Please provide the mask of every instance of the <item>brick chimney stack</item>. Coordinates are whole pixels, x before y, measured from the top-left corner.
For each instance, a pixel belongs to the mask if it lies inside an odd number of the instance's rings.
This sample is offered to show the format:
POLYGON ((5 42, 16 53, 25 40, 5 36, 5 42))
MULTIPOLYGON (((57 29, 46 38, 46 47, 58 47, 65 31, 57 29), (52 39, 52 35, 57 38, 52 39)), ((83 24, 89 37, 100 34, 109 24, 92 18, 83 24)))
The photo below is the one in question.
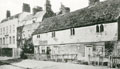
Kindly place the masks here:
POLYGON ((8 9, 6 12, 6 18, 10 17, 11 15, 10 11, 8 9))
POLYGON ((25 3, 23 3, 23 6, 22 11, 25 12, 30 12, 30 5, 25 3))
POLYGON ((37 12, 42 11, 43 11, 42 7, 37 6, 33 8, 33 14, 35 15, 37 12))

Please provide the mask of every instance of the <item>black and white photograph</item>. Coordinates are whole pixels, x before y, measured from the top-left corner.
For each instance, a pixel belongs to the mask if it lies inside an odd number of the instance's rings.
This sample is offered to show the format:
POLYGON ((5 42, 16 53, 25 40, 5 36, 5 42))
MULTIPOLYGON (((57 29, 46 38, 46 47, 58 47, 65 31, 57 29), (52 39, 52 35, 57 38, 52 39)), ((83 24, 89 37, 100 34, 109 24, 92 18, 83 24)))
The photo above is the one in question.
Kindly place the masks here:
POLYGON ((0 69, 120 69, 120 0, 0 0, 0 69))

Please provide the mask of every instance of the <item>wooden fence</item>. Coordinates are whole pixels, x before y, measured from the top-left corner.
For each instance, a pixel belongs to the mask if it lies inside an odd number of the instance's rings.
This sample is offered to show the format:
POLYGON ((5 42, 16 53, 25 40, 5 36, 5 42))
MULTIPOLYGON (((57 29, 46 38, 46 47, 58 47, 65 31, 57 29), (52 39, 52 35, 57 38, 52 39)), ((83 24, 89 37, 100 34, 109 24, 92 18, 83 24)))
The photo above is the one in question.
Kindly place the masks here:
POLYGON ((110 59, 109 66, 109 67, 114 68, 112 67, 116 68, 120 68, 120 57, 116 57, 118 56, 114 57, 110 56, 109 59, 110 59))

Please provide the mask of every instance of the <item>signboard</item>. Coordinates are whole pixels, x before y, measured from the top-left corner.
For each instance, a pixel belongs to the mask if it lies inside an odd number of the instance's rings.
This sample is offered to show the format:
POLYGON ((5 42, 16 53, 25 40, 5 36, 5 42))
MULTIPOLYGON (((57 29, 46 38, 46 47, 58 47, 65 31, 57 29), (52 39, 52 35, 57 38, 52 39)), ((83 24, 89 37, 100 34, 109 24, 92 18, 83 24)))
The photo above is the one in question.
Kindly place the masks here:
POLYGON ((48 43, 48 41, 46 40, 43 41, 39 40, 39 45, 47 45, 48 43))

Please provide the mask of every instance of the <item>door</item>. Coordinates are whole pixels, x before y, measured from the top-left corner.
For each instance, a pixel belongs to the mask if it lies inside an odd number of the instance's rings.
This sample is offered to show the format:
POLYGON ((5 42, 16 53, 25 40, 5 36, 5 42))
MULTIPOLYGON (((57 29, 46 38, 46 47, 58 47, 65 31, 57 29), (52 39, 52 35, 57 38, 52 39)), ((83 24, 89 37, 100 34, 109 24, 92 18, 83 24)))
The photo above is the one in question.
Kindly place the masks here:
POLYGON ((91 56, 92 58, 93 52, 93 47, 91 46, 86 46, 85 49, 85 56, 87 61, 90 60, 91 56))

